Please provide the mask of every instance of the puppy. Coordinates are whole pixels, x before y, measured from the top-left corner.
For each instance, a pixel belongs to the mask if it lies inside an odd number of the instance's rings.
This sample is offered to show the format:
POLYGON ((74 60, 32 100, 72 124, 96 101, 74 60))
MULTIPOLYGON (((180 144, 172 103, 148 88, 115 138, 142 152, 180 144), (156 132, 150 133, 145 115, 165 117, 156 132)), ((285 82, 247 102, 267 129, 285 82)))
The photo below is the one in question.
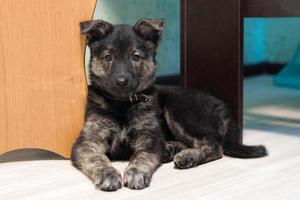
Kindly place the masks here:
POLYGON ((152 175, 158 166, 163 162, 173 161, 176 168, 186 169, 221 158, 223 154, 234 157, 247 158, 263 157, 267 154, 266 149, 262 146, 245 146, 238 143, 239 131, 228 110, 223 102, 206 93, 191 89, 185 90, 175 87, 160 86, 154 85, 155 79, 155 59, 156 49, 159 43, 164 26, 164 21, 160 19, 142 19, 133 26, 127 25, 113 25, 102 20, 86 21, 81 23, 81 33, 86 35, 87 43, 91 51, 90 64, 89 63, 91 84, 89 88, 84 125, 79 137, 73 145, 71 158, 73 165, 89 177, 97 188, 106 191, 115 191, 123 186, 133 189, 142 189, 149 186, 152 175), (125 170, 123 176, 111 165, 110 159, 129 159, 129 164, 125 170))

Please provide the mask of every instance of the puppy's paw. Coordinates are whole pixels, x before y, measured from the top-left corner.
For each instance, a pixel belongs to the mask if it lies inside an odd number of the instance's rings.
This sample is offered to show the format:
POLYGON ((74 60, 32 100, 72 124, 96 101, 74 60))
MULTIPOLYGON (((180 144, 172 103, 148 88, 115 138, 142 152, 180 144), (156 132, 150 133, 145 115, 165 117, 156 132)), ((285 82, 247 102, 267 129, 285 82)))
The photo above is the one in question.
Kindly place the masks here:
POLYGON ((112 167, 108 167, 100 171, 95 180, 94 179, 94 183, 97 190, 98 189, 105 191, 115 191, 121 188, 122 186, 122 178, 120 174, 116 169, 112 167))
POLYGON ((129 188, 132 189, 138 189, 136 190, 142 189, 149 186, 151 178, 148 174, 139 170, 135 168, 128 168, 130 169, 126 169, 124 173, 124 177, 123 182, 124 182, 124 186, 129 188))
POLYGON ((184 150, 175 155, 174 160, 174 164, 175 168, 180 169, 185 169, 193 167, 197 165, 194 159, 194 157, 192 153, 193 152, 191 152, 184 150))
POLYGON ((173 161, 175 155, 184 149, 188 148, 187 147, 184 143, 176 141, 168 141, 167 143, 166 141, 165 147, 166 151, 164 157, 164 162, 168 162, 173 161))

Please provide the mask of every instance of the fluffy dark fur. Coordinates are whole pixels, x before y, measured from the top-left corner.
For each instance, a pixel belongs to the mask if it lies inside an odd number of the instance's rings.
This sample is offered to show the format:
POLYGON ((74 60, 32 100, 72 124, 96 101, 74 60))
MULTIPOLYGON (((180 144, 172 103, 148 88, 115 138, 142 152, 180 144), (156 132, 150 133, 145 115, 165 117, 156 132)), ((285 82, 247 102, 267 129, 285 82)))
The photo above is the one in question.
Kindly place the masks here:
POLYGON ((163 19, 142 19, 133 26, 125 25, 113 25, 101 20, 81 22, 81 32, 87 36, 87 43, 91 50, 90 71, 91 86, 89 90, 85 120, 85 124, 77 140, 73 145, 71 159, 74 165, 92 180, 96 187, 102 190, 111 191, 119 189, 123 185, 132 189, 142 189, 149 186, 152 175, 158 166, 163 162, 173 161, 176 168, 183 169, 189 168, 221 158, 223 153, 229 156, 245 158, 261 157, 267 155, 264 146, 245 146, 237 143, 238 129, 229 112, 223 102, 203 92, 195 90, 183 90, 177 87, 157 86, 153 84, 155 80, 155 55, 164 25, 163 19), (129 166, 124 170, 123 181, 121 175, 110 163, 110 159, 129 159, 129 166), (145 95, 151 101, 144 100, 145 95), (132 101, 132 97, 137 97, 132 101))

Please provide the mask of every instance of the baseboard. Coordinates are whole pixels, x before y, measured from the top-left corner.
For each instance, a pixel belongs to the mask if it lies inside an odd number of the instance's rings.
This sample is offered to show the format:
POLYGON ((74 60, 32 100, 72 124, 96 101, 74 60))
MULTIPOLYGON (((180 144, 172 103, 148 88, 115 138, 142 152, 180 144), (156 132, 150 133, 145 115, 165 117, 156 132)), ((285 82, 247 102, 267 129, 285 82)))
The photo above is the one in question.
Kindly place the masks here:
POLYGON ((273 63, 263 62, 265 63, 261 63, 249 65, 245 65, 244 68, 244 77, 249 77, 264 74, 271 74, 273 75, 278 73, 286 64, 280 63, 273 63))

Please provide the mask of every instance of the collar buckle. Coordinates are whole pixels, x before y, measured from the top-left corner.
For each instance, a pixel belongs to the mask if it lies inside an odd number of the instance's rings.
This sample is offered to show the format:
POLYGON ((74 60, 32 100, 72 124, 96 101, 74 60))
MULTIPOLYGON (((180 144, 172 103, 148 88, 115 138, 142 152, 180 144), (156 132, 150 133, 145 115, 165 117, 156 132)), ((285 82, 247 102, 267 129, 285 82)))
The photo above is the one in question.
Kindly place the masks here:
POLYGON ((131 103, 133 103, 137 101, 138 99, 137 95, 136 94, 131 96, 130 95, 129 99, 131 103))

